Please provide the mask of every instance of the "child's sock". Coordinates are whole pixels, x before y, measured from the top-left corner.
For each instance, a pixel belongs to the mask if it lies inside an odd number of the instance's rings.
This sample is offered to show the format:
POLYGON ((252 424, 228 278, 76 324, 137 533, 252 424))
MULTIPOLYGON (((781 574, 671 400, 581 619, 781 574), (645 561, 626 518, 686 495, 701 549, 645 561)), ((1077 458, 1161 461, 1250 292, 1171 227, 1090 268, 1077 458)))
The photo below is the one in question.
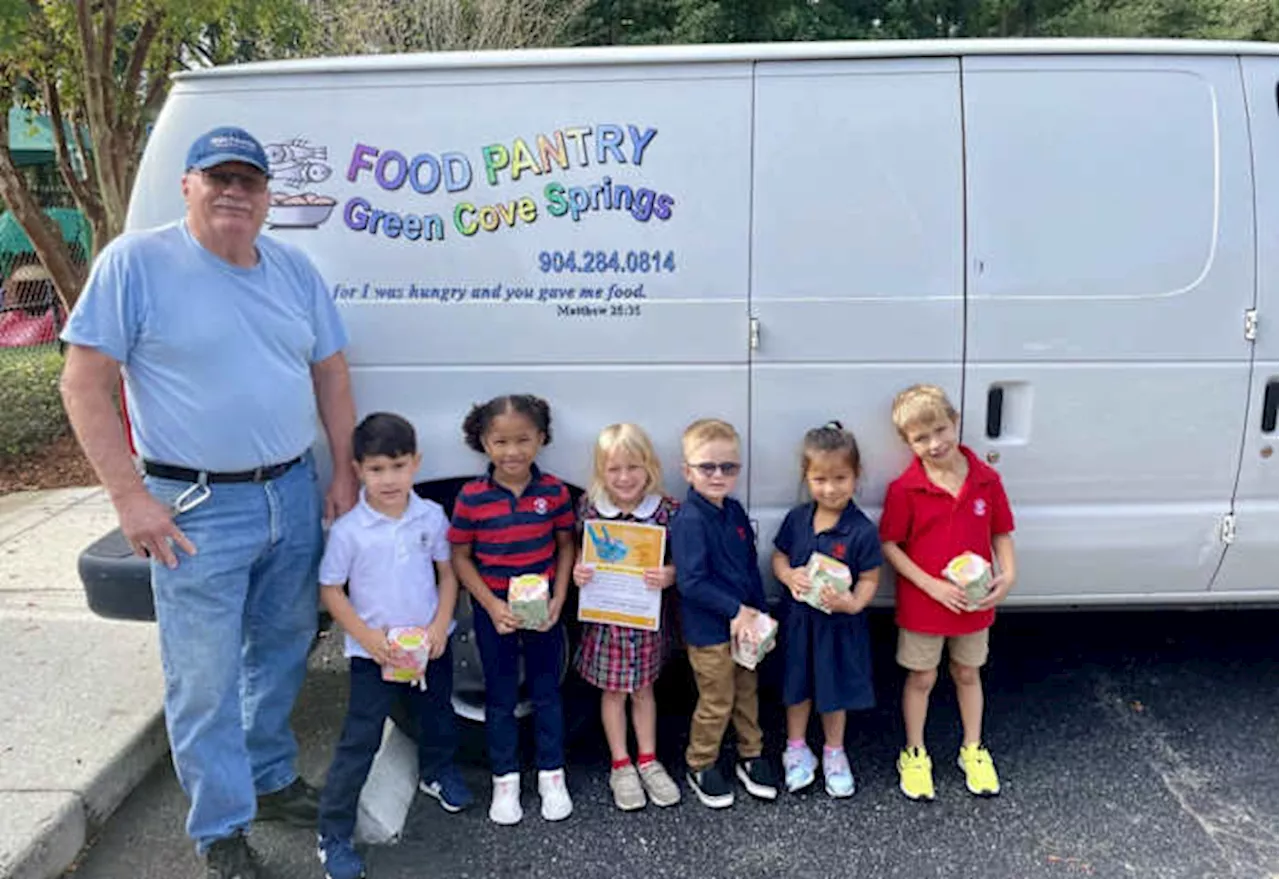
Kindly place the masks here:
POLYGON ((824 759, 841 754, 844 750, 842 746, 834 747, 824 745, 823 754, 824 759))
POLYGON ((625 757, 621 759, 612 761, 612 769, 615 770, 621 769, 631 765, 631 761, 629 757, 625 757))
POLYGON ((797 750, 807 748, 804 738, 798 739, 787 739, 787 748, 790 750, 797 750))
POLYGON ((656 761, 656 755, 652 753, 639 753, 637 761, 637 767, 642 768, 651 763, 656 761))

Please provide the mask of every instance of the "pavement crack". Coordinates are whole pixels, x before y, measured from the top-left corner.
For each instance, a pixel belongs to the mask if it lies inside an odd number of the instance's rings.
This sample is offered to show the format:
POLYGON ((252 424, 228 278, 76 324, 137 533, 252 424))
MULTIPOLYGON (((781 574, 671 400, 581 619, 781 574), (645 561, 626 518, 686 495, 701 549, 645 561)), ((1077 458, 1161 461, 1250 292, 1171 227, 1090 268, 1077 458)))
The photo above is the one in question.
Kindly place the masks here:
POLYGON ((1099 702, 1138 743, 1144 760, 1175 800, 1182 811, 1196 822, 1217 851, 1233 877, 1244 879, 1273 875, 1277 847, 1280 843, 1275 827, 1259 819, 1247 805, 1231 800, 1215 789, 1214 776, 1194 766, 1186 756, 1170 743, 1168 734, 1150 712, 1122 696, 1109 676, 1104 672, 1099 675, 1094 692, 1099 702))

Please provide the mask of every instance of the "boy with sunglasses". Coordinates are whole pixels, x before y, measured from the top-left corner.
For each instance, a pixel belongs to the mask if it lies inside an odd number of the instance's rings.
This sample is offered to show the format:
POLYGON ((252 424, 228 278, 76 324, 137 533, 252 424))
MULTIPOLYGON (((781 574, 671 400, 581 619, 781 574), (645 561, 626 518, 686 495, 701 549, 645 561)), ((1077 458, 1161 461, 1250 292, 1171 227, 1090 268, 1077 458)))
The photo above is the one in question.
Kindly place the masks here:
POLYGON ((698 799, 709 808, 726 808, 734 803, 733 789, 718 765, 723 737, 731 717, 737 734, 737 776, 751 796, 770 801, 778 797, 774 772, 762 755, 763 743, 758 717, 756 672, 737 665, 732 658, 732 638, 750 626, 766 605, 752 527, 742 505, 730 496, 741 469, 739 436, 731 424, 715 419, 702 419, 691 424, 682 435, 683 475, 690 485, 687 499, 672 520, 669 530, 681 604, 681 619, 698 693, 686 755, 687 779, 698 799))

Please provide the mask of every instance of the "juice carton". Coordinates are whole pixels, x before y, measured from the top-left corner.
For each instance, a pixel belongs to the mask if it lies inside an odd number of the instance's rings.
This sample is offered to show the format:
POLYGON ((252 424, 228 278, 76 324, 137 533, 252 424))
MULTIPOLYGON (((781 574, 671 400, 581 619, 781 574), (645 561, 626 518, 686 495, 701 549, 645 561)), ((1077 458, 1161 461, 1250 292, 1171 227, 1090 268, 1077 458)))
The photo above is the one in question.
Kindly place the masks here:
POLYGON ((774 647, 778 626, 776 621, 767 614, 761 613, 755 618, 753 626, 734 640, 732 647, 733 660, 747 669, 755 669, 764 656, 774 647))
POLYGON ((548 577, 536 574, 527 574, 510 578, 508 602, 513 612, 520 621, 520 627, 526 629, 537 629, 546 622, 549 616, 549 604, 550 594, 548 577))
POLYGON ((848 567, 840 561, 820 553, 815 552, 810 555, 806 570, 810 581, 811 587, 805 597, 805 602, 817 609, 829 614, 831 611, 822 605, 820 598, 823 588, 829 586, 838 593, 848 592, 852 588, 853 578, 848 567))
POLYGON ((991 566, 980 556, 971 552, 966 552, 951 560, 944 570, 945 576, 953 583, 961 587, 965 592, 968 610, 975 610, 990 591, 992 579, 991 566))
POLYGON ((388 640, 399 648, 400 654, 393 658, 393 662, 382 667, 382 676, 385 681, 408 683, 423 679, 429 658, 429 649, 426 629, 421 627, 393 627, 388 630, 388 640))

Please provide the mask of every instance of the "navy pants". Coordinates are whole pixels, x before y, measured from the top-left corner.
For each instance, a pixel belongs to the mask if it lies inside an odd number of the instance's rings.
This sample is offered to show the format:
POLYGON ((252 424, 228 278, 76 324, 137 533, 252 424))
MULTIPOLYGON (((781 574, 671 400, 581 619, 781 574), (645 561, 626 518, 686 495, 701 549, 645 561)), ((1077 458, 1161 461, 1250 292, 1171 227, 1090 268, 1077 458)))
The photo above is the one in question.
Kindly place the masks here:
POLYGON ((501 636, 486 612, 475 602, 473 620, 485 678, 486 734, 493 775, 503 775, 520 771, 518 729, 515 711, 519 696, 519 668, 522 655, 529 697, 533 705, 536 742, 536 769, 553 770, 564 767, 564 727, 560 687, 564 647, 564 629, 559 623, 546 632, 523 630, 501 636))
POLYGON ((423 780, 434 781, 442 769, 453 761, 457 743, 457 729, 451 701, 453 669, 451 649, 447 648, 442 656, 428 663, 426 692, 416 685, 383 681, 379 664, 365 658, 353 656, 350 661, 350 692, 348 709, 341 737, 334 756, 320 802, 318 830, 321 835, 350 839, 354 833, 359 797, 381 743, 385 722, 397 700, 405 699, 418 725, 419 774, 423 780))

